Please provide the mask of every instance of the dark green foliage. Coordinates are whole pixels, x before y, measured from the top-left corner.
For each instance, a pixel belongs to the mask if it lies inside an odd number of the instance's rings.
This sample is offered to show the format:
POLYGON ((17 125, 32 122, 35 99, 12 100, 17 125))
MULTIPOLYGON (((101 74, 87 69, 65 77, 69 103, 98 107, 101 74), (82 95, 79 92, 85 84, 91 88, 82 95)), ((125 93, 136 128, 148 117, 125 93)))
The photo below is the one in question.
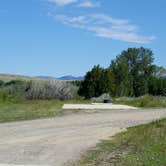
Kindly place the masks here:
POLYGON ((157 95, 166 96, 166 69, 162 67, 155 66, 155 70, 154 73, 149 82, 149 93, 153 95, 157 95))
POLYGON ((0 86, 1 88, 4 84, 4 83, 1 79, 0 81, 0 86))
POLYGON ((112 61, 111 66, 112 67, 110 67, 115 76, 116 88, 116 96, 128 96, 133 95, 133 91, 132 78, 130 74, 130 71, 129 66, 127 62, 127 59, 123 56, 119 56, 115 59, 117 60, 112 61))
POLYGON ((104 69, 97 65, 98 66, 94 66, 92 70, 88 72, 87 73, 83 82, 82 82, 78 92, 79 94, 79 95, 83 96, 88 99, 92 97, 97 97, 104 93, 109 93, 110 95, 114 95, 115 86, 114 81, 114 76, 111 70, 109 69, 104 69))
POLYGON ((116 84, 116 95, 119 96, 140 96, 148 93, 149 91, 149 84, 148 86, 149 81, 153 74, 155 69, 154 65, 152 64, 154 59, 152 51, 148 49, 142 47, 140 48, 130 48, 126 51, 124 51, 111 63, 110 67, 112 70, 115 76, 116 84))
POLYGON ((11 101, 21 99, 25 99, 26 96, 26 92, 29 90, 30 86, 30 82, 26 81, 16 80, 12 80, 12 81, 5 83, 4 82, 2 86, 1 84, 0 91, 0 99, 3 101, 11 101))
POLYGON ((72 84, 78 87, 80 87, 82 82, 82 80, 74 80, 76 81, 71 81, 72 84))
POLYGON ((30 86, 31 82, 29 81, 14 80, 11 81, 4 84, 4 87, 10 91, 8 92, 15 93, 22 93, 27 92, 30 88, 30 86))
POLYGON ((102 68, 98 65, 99 66, 94 66, 92 70, 88 72, 87 73, 84 80, 81 85, 79 91, 78 90, 79 95, 84 96, 86 98, 90 98, 96 96, 98 96, 100 90, 99 87, 100 89, 99 84, 100 79, 101 81, 102 72, 102 68))
POLYGON ((83 96, 86 98, 97 97, 104 93, 108 93, 112 96, 127 96, 136 97, 141 96, 146 94, 159 95, 166 96, 166 69, 162 67, 159 67, 153 64, 154 59, 153 52, 149 49, 141 47, 139 48, 129 48, 128 50, 124 51, 112 61, 109 68, 104 69, 99 66, 94 66, 93 69, 86 74, 85 79, 81 84, 78 84, 80 88, 79 89, 79 95, 83 96))
POLYGON ((103 69, 103 75, 102 73, 101 84, 100 82, 101 86, 101 93, 100 95, 104 93, 108 93, 112 96, 116 95, 115 94, 115 80, 114 75, 111 69, 109 68, 105 69, 103 69))
POLYGON ((157 95, 166 96, 166 77, 162 77, 158 78, 154 77, 150 80, 149 85, 149 93, 153 95, 157 95))

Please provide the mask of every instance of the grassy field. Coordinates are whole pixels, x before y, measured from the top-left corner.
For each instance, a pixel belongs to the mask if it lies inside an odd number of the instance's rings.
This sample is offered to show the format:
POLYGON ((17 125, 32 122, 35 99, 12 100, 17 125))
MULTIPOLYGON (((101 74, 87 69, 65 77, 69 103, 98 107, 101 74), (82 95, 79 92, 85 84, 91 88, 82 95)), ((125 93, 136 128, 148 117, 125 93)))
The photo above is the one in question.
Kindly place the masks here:
POLYGON ((7 101, 5 102, 0 100, 0 123, 7 122, 18 121, 25 120, 29 120, 42 118, 55 117, 55 116, 65 114, 65 112, 61 110, 64 103, 87 103, 90 101, 78 100, 61 101, 59 100, 33 100, 15 101, 7 101))
POLYGON ((146 95, 148 96, 144 96, 136 98, 130 98, 126 97, 118 98, 113 100, 113 103, 118 104, 123 104, 137 107, 146 108, 166 108, 166 97, 154 96, 150 96, 146 95))
MULTIPOLYGON (((67 101, 53 100, 18 100, 14 98, 7 98, 7 100, 3 101, 5 100, 0 99, 0 123, 4 122, 8 122, 24 120, 28 120, 42 118, 53 117, 59 115, 67 114, 70 113, 74 113, 69 110, 65 111, 61 109, 64 103, 90 103, 90 99, 89 101, 83 100, 71 100, 67 101)), ((147 108, 166 108, 166 97, 164 97, 142 96, 144 97, 134 98, 121 98, 115 99, 114 98, 113 103, 120 104, 124 104, 138 107, 147 108)))
POLYGON ((71 164, 73 166, 165 166, 166 164, 166 119, 164 119, 154 122, 153 122, 147 125, 143 125, 135 127, 129 128, 128 131, 118 134, 111 140, 103 141, 94 148, 89 151, 83 156, 81 160, 75 163, 71 164))
POLYGON ((28 81, 32 80, 45 81, 51 80, 53 79, 49 79, 34 77, 20 75, 10 74, 1 74, 0 72, 0 80, 5 81, 3 82, 8 82, 12 80, 17 80, 28 81))
POLYGON ((61 101, 56 100, 54 101, 28 101, 10 102, 0 102, 0 123, 5 122, 17 121, 22 120, 29 120, 33 119, 50 117, 55 116, 56 112, 60 110, 63 104, 61 101))

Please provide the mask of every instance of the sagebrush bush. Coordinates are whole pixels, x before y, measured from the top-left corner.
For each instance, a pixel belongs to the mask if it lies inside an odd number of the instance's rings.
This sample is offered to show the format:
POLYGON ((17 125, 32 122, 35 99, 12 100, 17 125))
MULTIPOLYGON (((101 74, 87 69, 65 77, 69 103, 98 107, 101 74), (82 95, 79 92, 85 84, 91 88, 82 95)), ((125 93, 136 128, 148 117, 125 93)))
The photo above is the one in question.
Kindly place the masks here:
POLYGON ((63 100, 72 99, 74 98, 77 90, 76 86, 75 86, 68 82, 62 81, 52 80, 50 81, 31 81, 30 89, 29 90, 26 97, 29 99, 59 99, 63 100))
POLYGON ((57 99, 64 100, 73 99, 76 97, 77 91, 77 87, 72 84, 69 82, 55 80, 47 81, 37 81, 39 80, 27 81, 13 80, 11 81, 6 83, 2 83, 0 87, 0 98, 3 102, 4 101, 15 99, 31 99, 29 100, 37 99, 35 100, 42 99, 57 99))

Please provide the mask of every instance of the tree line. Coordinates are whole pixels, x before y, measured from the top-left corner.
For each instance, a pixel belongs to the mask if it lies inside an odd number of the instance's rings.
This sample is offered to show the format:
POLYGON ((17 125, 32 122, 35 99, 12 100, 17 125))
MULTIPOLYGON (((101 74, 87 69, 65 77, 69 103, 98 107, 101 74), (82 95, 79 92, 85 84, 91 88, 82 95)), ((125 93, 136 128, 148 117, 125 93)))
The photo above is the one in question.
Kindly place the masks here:
POLYGON ((93 97, 98 97, 105 93, 107 93, 114 97, 123 97, 121 96, 136 97, 141 96, 147 94, 155 95, 166 96, 166 70, 164 67, 160 67, 154 64, 154 59, 153 52, 149 49, 141 47, 139 48, 130 48, 124 51, 120 54, 113 60, 107 68, 103 68, 99 65, 94 66, 91 71, 88 71, 85 76, 83 81, 76 81, 72 82, 53 80, 44 81, 40 80, 33 80, 29 81, 21 80, 13 80, 8 82, 0 81, 0 100, 2 99, 3 101, 15 98, 20 99, 28 99, 32 100, 41 99, 58 99, 62 100, 71 99, 77 99, 82 95, 85 99, 89 99, 93 97))
POLYGON ((154 59, 153 52, 149 49, 141 47, 139 48, 130 48, 124 51, 113 60, 111 62, 110 66, 106 68, 103 68, 98 65, 94 66, 91 71, 87 72, 84 80, 79 85, 79 89, 78 94, 85 97, 87 99, 94 97, 98 97, 104 93, 108 93, 112 96, 120 97, 123 96, 136 97, 141 96, 146 94, 166 96, 166 70, 164 67, 160 67, 154 64, 154 59))

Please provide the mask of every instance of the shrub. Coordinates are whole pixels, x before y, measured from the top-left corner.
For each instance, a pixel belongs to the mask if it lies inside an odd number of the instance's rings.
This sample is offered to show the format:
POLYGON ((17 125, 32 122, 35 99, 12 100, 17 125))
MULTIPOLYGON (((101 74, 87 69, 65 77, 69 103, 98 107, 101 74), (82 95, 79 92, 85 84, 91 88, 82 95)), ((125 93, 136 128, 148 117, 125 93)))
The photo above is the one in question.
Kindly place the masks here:
POLYGON ((9 101, 17 99, 18 100, 31 99, 29 100, 37 99, 35 100, 42 99, 58 99, 62 100, 73 99, 76 97, 77 91, 78 88, 69 82, 63 81, 52 80, 50 81, 37 81, 39 80, 27 81, 13 80, 11 81, 6 83, 0 84, 4 86, 1 86, 0 89, 0 98, 2 101, 6 101, 9 100, 9 101))
POLYGON ((50 80, 52 81, 31 81, 30 89, 28 91, 26 97, 28 99, 61 99, 59 100, 73 99, 75 96, 77 89, 75 86, 68 82, 55 80, 50 80))
POLYGON ((0 81, 0 86, 1 88, 4 84, 4 83, 1 79, 0 81))

